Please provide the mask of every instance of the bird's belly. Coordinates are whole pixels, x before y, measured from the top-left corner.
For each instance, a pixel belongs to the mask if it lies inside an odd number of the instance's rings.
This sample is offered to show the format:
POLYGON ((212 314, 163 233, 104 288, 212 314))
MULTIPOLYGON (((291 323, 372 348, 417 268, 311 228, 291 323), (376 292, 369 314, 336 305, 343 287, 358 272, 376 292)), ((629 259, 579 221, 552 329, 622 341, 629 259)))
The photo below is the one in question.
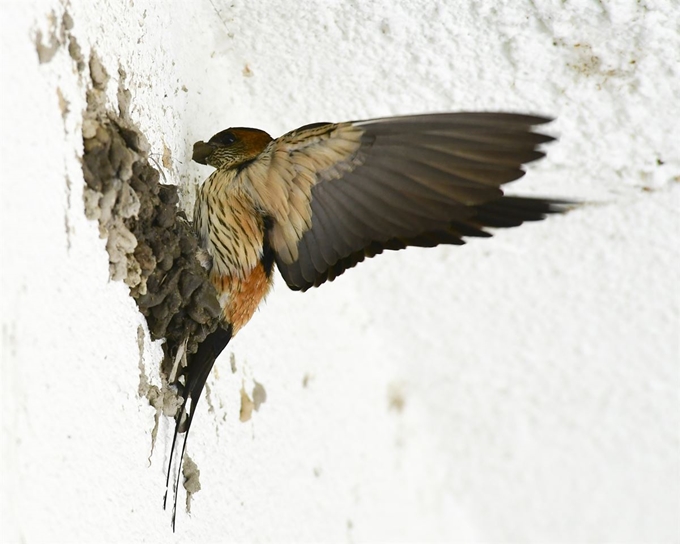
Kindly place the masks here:
POLYGON ((262 263, 258 263, 254 269, 243 278, 235 276, 212 274, 211 280, 219 294, 219 301, 222 308, 222 318, 233 326, 233 335, 252 318, 255 311, 270 289, 272 281, 268 276, 262 263))

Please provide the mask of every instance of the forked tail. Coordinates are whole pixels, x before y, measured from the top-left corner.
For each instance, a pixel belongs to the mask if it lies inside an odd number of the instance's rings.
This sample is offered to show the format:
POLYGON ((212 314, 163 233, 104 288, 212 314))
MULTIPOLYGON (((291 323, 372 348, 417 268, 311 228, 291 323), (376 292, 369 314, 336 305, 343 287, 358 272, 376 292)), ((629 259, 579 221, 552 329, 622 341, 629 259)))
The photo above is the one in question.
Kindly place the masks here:
POLYGON ((173 532, 175 528, 178 489, 182 468, 182 464, 189 432, 194 415, 196 406, 211 370, 217 358, 227 345, 232 337, 232 326, 227 324, 224 328, 220 327, 208 336, 199 346, 197 352, 189 357, 186 369, 186 385, 182 393, 184 401, 181 409, 175 417, 175 428, 168 466, 166 481, 166 489, 164 497, 164 509, 166 508, 170 477, 178 435, 183 432, 184 439, 173 489, 174 497, 172 517, 173 532))

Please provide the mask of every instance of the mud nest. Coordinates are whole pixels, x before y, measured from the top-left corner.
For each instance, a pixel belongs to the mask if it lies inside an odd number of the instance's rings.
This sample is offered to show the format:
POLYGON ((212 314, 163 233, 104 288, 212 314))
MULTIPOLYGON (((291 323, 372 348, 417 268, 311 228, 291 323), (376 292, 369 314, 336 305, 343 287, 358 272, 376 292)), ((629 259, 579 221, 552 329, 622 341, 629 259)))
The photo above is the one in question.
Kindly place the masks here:
POLYGON ((142 134, 126 119, 110 112, 103 112, 96 86, 88 94, 88 106, 83 125, 83 172, 86 185, 84 197, 86 216, 99 221, 100 235, 107 238, 111 278, 125 281, 141 313, 145 316, 152 339, 165 339, 163 369, 167 376, 178 351, 186 341, 186 353, 194 353, 201 342, 217 328, 220 311, 217 294, 197 256, 199 246, 196 234, 180 207, 177 186, 160 183, 160 173, 148 160, 148 144, 142 134))

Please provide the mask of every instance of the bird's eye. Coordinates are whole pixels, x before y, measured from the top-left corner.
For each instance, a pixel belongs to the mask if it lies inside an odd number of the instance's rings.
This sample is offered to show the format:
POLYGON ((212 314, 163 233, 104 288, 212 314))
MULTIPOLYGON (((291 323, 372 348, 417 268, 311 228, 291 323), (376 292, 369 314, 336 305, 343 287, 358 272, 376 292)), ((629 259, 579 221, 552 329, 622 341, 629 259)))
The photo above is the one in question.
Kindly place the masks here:
POLYGON ((216 134, 210 138, 209 143, 214 143, 226 146, 233 144, 236 140, 236 136, 229 130, 225 130, 216 134))

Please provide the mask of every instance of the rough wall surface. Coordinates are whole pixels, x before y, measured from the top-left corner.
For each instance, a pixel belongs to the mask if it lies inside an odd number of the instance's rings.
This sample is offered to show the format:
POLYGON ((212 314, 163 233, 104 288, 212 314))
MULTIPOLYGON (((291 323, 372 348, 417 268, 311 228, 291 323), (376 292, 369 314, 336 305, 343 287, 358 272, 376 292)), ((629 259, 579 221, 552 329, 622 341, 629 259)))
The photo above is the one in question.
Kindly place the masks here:
POLYGON ((680 9, 674 1, 490 1, 446 3, 404 1, 295 3, 286 2, 26 0, 0 3, 1 76, 2 404, 2 542, 295 542, 310 541, 585 542, 677 542, 680 537, 680 290, 680 150, 680 9), (574 212, 460 247, 384 255, 305 295, 290 292, 280 280, 265 305, 219 360, 193 427, 188 451, 200 470, 202 490, 193 496, 190 516, 181 509, 175 535, 161 506, 172 421, 163 418, 152 450, 155 410, 140 392, 147 383, 159 385, 160 344, 152 341, 125 283, 109 280, 109 260, 96 223, 85 218, 82 133, 87 90, 98 77, 88 61, 94 51, 111 79, 104 92, 108 107, 119 108, 119 79, 125 75, 130 117, 148 139, 151 155, 169 183, 179 184, 186 205, 209 169, 189 162, 191 144, 229 126, 256 126, 277 135, 305 123, 456 109, 527 111, 557 116, 551 131, 561 138, 512 190, 521 193, 586 199, 589 204, 574 212))

